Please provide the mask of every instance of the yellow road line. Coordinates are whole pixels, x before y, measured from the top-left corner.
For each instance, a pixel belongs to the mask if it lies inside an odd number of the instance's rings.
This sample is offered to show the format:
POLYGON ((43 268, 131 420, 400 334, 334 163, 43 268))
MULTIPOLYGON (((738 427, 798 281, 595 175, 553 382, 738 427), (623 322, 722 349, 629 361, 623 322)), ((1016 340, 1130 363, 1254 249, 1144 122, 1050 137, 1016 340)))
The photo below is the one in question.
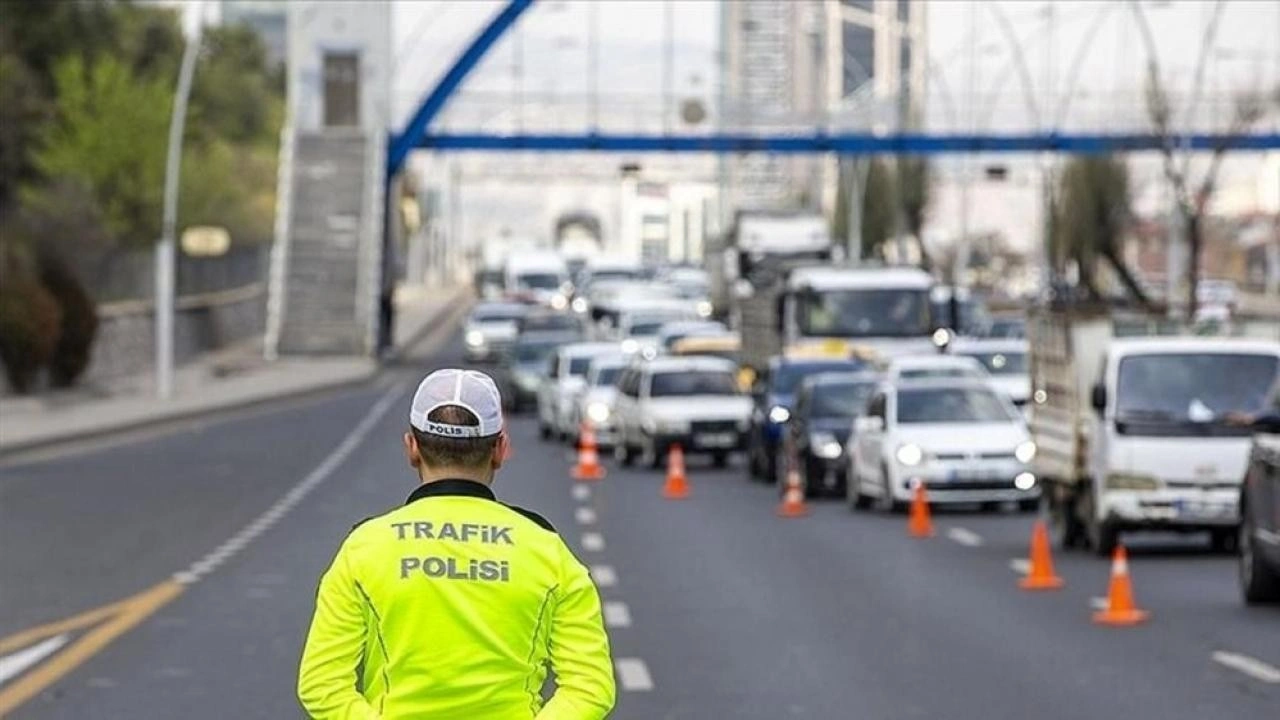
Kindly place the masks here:
POLYGON ((113 641, 183 593, 184 586, 169 579, 135 596, 53 623, 30 629, 0 640, 0 653, 30 644, 41 639, 100 623, 73 643, 19 678, 12 684, 0 691, 0 718, 6 715, 60 679, 103 649, 113 641))

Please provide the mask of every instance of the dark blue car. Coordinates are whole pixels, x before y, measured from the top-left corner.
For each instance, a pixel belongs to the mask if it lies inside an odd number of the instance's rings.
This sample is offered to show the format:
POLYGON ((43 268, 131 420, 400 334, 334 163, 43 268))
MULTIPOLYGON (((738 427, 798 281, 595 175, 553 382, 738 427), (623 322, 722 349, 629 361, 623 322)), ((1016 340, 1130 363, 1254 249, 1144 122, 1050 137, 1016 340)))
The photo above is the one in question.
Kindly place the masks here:
POLYGON ((754 407, 747 436, 748 472, 750 477, 774 483, 778 470, 778 459, 782 450, 783 429, 790 417, 795 395, 803 378, 819 373, 856 371, 865 367, 862 362, 845 359, 791 359, 775 357, 757 378, 753 390, 754 407))

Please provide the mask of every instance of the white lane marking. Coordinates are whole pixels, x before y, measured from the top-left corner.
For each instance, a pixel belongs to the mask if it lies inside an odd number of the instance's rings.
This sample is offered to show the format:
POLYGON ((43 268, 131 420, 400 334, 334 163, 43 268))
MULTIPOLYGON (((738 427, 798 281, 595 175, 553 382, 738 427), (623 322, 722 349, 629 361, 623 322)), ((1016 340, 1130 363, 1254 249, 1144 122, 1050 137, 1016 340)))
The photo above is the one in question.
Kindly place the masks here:
POLYGON ((594 510, 588 507, 580 507, 575 510, 575 519, 580 524, 586 525, 595 524, 598 519, 594 510))
POLYGON ((615 661, 615 665, 619 682, 623 690, 636 692, 653 690, 654 685, 647 666, 643 660, 636 658, 620 658, 615 661))
POLYGON ((609 587, 616 586, 618 581, 616 572, 612 566, 606 565, 595 565, 590 567, 590 575, 598 587, 609 587))
POLYGON ((1248 656, 1236 653, 1224 651, 1216 651, 1211 656, 1212 660, 1224 666, 1231 668, 1262 682, 1270 684, 1280 684, 1280 670, 1264 662, 1248 656))
POLYGON ((1013 571, 1023 575, 1029 574, 1030 570, 1030 560, 1023 558, 1010 559, 1009 566, 1013 571))
POLYGON ((311 492, 331 475, 355 450, 404 391, 405 383, 400 382, 384 393, 340 444, 307 475, 258 517, 218 547, 180 572, 174 574, 173 579, 182 584, 192 584, 238 553, 251 542, 278 522, 311 492))
POLYGON ((1108 598, 1104 597, 1092 597, 1090 600, 1091 609, 1098 610, 1104 610, 1108 608, 1110 604, 1108 598))
POLYGON ((590 486, 579 484, 572 487, 572 495, 575 500, 582 501, 588 500, 591 496, 591 490, 590 486))
POLYGON ((68 641, 68 634, 62 634, 45 640, 41 642, 0 658, 0 685, 10 679, 19 675, 59 649, 68 641))
POLYGON ((632 623, 631 615, 628 607, 625 603, 618 601, 608 601, 603 604, 603 615, 606 626, 611 627, 629 627, 632 623))
POLYGON ((957 543, 969 547, 977 547, 982 545, 984 541, 982 537, 976 533, 967 529, 960 527, 954 527, 947 530, 947 537, 957 543))
POLYGON ((584 549, 589 551, 596 552, 602 551, 605 546, 604 538, 601 534, 594 532, 588 532, 583 534, 581 543, 584 549))

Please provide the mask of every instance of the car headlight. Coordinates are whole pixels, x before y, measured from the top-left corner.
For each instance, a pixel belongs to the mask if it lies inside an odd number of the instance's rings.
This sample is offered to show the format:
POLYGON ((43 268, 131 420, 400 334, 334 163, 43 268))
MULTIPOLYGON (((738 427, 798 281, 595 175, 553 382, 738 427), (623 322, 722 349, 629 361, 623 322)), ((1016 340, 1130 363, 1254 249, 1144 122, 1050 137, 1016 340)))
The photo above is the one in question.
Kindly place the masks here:
POLYGON ((607 422, 610 416, 610 409, 608 405, 602 402, 592 402, 587 407, 587 417, 593 422, 599 424, 607 422))
POLYGON ((522 389, 529 390, 536 389, 539 383, 539 378, 536 374, 524 373, 518 373, 515 378, 517 383, 522 389))
POLYGON ((696 311, 699 316, 705 318, 711 317, 713 310, 712 304, 708 301, 699 301, 696 305, 696 311))
POLYGON ((639 348, 639 342, 632 338, 627 338, 621 342, 621 349, 623 353, 628 354, 635 353, 639 348))
POLYGON ((1036 444, 1032 441, 1028 440, 1021 443, 1015 448, 1014 455, 1019 462, 1024 464, 1029 463, 1035 458, 1037 450, 1036 444))
POLYGON ((585 298, 579 297, 572 300, 571 307, 573 311, 579 314, 585 314, 588 309, 588 304, 585 298))
POLYGON ((768 417, 771 423, 778 424, 782 424, 788 422, 791 416, 789 409, 780 405, 776 405, 769 410, 768 417))
POLYGON ((564 294, 558 293, 551 297, 550 303, 551 307, 556 310, 564 310, 568 305, 568 299, 564 294))
POLYGON ((466 344, 471 347, 476 348, 483 346, 485 343, 485 337, 479 330, 472 330, 466 333, 465 340, 466 344))
POLYGON ((1023 472, 1014 477, 1014 482, 1015 488, 1025 491, 1033 489, 1037 481, 1035 475, 1029 472, 1023 472))
POLYGON ((920 446, 910 443, 899 446, 895 454, 897 461, 904 466, 913 467, 919 465, 924 459, 924 453, 920 446))
POLYGON ((1113 473, 1106 476, 1106 488, 1113 490, 1126 490, 1141 491, 1158 490, 1160 486, 1159 480, 1154 476, 1126 473, 1113 473))
POLYGON ((843 451, 841 443, 831 433, 813 433, 810 437, 810 445, 813 450, 814 455, 822 459, 831 460, 839 458, 843 451))

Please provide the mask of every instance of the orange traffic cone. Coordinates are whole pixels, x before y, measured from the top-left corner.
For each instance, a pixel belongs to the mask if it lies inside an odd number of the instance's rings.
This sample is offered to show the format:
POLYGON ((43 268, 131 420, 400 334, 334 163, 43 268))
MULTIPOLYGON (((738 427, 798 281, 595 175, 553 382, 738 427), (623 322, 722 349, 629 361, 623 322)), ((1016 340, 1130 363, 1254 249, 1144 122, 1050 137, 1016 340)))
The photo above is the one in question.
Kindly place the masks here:
POLYGON ((782 501, 777 510, 777 514, 781 517, 790 518, 804 517, 809 513, 805 500, 805 494, 795 462, 792 460, 786 476, 786 484, 782 501))
POLYGON ((1019 587, 1026 590, 1049 590, 1058 589, 1064 586, 1064 580, 1055 574, 1051 556, 1050 545, 1047 528, 1043 520, 1037 520, 1034 526, 1030 546, 1030 571, 1019 583, 1019 587))
POLYGON ((1094 613, 1093 622, 1101 624, 1122 626, 1135 625, 1143 622, 1149 617, 1149 613, 1135 607, 1127 560, 1127 552, 1123 546, 1117 546, 1114 552, 1109 586, 1107 607, 1103 610, 1094 613))
POLYGON ((662 491, 663 497, 670 500, 686 499, 689 495, 689 487, 687 481, 682 447, 678 444, 670 446, 668 457, 666 479, 662 491))
POLYGON ((577 481, 592 481, 604 479, 606 472, 600 462, 595 436, 590 424, 584 422, 581 426, 579 447, 577 463, 570 474, 577 481))
POLYGON ((925 489, 923 482, 916 481, 909 513, 908 532, 911 537, 920 538, 927 538, 935 535, 925 489))

